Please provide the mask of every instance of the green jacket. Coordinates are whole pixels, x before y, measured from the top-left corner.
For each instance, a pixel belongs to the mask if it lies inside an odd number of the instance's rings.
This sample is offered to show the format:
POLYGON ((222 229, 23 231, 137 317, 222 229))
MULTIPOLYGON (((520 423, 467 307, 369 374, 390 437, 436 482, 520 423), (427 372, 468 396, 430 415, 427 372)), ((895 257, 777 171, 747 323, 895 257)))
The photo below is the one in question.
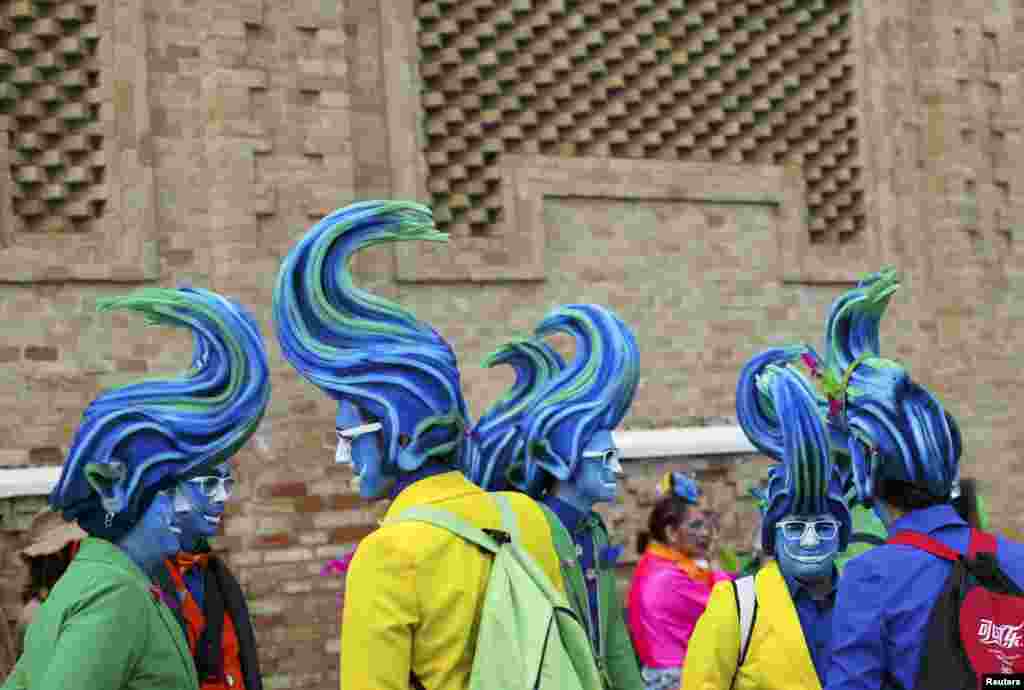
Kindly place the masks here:
MULTIPOLYGON (((546 506, 540 503, 551 529, 553 541, 561 566, 567 595, 578 616, 590 633, 591 641, 595 646, 595 658, 606 688, 610 690, 644 690, 645 686, 624 618, 621 600, 618 593, 614 568, 598 567, 599 631, 592 630, 589 600, 582 567, 577 559, 575 542, 556 514, 546 506)), ((593 530, 594 563, 600 564, 599 556, 609 543, 607 529, 597 513, 593 511, 592 516, 597 518, 598 528, 593 530)))
POLYGON ((181 627, 171 611, 151 593, 151 581, 120 548, 104 540, 89 537, 82 542, 80 551, 36 614, 26 633, 24 652, 1 690, 199 690, 194 663, 181 627))

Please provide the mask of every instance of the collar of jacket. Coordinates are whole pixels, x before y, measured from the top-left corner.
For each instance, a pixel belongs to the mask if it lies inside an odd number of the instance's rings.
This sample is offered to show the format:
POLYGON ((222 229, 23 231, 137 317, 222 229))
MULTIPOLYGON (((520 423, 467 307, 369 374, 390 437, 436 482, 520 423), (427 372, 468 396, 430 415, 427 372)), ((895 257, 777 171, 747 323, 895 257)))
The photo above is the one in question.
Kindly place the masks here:
POLYGON ((713 575, 711 570, 698 566, 692 558, 685 554, 662 543, 652 540, 646 549, 646 553, 658 558, 668 560, 674 563, 692 580, 703 583, 709 586, 713 585, 713 575))
POLYGON ((88 537, 82 541, 76 558, 85 561, 101 562, 130 574, 136 580, 147 589, 153 584, 151 580, 128 555, 126 552, 111 542, 95 537, 88 537))
POLYGON ((446 472, 425 477, 408 486, 398 494, 387 510, 384 519, 395 518, 408 508, 419 505, 444 501, 467 495, 484 493, 481 489, 467 480, 459 471, 452 470, 446 472))

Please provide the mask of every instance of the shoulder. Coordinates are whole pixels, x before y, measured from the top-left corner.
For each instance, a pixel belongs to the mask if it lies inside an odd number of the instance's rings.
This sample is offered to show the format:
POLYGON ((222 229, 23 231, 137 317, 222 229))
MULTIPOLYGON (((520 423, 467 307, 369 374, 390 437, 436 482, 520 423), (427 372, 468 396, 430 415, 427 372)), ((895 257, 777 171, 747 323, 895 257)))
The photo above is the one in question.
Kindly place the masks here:
POLYGON ((997 557, 1000 565, 1006 573, 1019 587, 1024 588, 1024 544, 999 536, 997 539, 998 546, 997 557))

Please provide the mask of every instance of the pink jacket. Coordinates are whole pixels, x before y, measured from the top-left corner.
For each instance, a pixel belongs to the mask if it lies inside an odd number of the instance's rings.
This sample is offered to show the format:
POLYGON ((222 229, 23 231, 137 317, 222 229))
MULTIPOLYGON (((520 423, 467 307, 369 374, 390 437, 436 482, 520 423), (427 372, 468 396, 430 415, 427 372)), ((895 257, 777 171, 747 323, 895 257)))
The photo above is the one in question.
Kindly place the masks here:
POLYGON ((682 667, 687 650, 688 642, 697 621, 707 605, 713 583, 733 578, 729 573, 712 571, 713 582, 711 586, 695 580, 688 575, 680 561, 687 561, 684 556, 674 560, 661 555, 670 550, 663 547, 646 550, 637 566, 631 584, 628 600, 628 621, 635 648, 643 665, 652 668, 682 667))

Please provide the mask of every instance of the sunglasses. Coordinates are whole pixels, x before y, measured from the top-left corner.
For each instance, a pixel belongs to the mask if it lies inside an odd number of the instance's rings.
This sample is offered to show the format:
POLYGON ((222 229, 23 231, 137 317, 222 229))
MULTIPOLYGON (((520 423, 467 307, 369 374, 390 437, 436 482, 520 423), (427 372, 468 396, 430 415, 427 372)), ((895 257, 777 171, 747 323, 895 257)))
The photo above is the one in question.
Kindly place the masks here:
POLYGON ((336 429, 338 444, 335 459, 335 463, 348 464, 352 464, 352 446, 355 440, 364 435, 382 430, 382 424, 379 422, 374 422, 344 429, 336 429))
POLYGON ((221 489, 223 491, 225 498, 231 495, 236 481, 231 477, 224 477, 216 475, 209 475, 192 478, 186 481, 193 484, 200 490, 202 494, 208 498, 215 498, 221 489))
POLYGON ((777 526, 781 528, 784 538, 790 541, 797 541, 802 540, 809 530, 813 529, 816 535, 819 540, 830 540, 836 538, 839 528, 839 523, 832 520, 804 521, 802 520, 788 520, 777 523, 777 526))
POLYGON ((621 469, 619 465, 622 456, 619 448, 611 448, 604 451, 588 451, 582 453, 582 458, 590 460, 600 460, 604 465, 614 469, 621 469))

